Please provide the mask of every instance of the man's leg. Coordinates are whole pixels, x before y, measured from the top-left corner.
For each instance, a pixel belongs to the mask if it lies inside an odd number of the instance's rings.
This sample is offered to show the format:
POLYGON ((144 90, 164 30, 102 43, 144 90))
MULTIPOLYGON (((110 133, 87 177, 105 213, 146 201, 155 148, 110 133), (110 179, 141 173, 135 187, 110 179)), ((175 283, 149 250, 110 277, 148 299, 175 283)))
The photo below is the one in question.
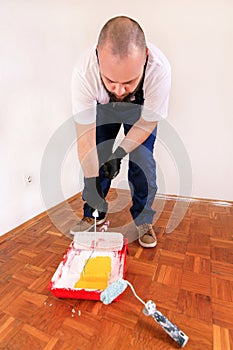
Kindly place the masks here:
POLYGON ((155 212, 152 207, 157 190, 156 177, 156 163, 153 156, 153 150, 155 139, 156 130, 153 135, 152 133, 147 140, 143 144, 139 146, 130 154, 129 159, 129 167, 128 176, 131 192, 133 204, 130 210, 132 216, 137 226, 146 223, 152 224, 155 212))
MULTIPOLYGON (((153 219, 155 212, 152 207, 157 190, 156 177, 156 163, 153 156, 154 143, 156 139, 157 127, 152 134, 145 140, 143 144, 137 147, 129 156, 129 162, 128 179, 133 203, 130 209, 131 214, 138 229, 140 237, 148 232, 145 244, 139 240, 140 243, 145 247, 154 247, 157 243, 155 234, 154 234, 152 226, 153 219)), ((127 133, 130 128, 130 126, 125 125, 125 133, 127 133)))

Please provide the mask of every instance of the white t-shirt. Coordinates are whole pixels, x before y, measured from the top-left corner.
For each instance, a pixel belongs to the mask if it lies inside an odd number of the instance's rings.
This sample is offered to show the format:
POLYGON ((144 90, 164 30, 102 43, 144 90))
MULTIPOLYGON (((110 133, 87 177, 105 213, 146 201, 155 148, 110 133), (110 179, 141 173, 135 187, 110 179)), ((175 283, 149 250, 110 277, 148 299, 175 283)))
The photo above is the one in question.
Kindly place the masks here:
MULTIPOLYGON (((71 87, 72 97, 72 109, 76 121, 85 124, 87 124, 95 121, 96 115, 96 108, 97 102, 101 104, 105 104, 109 103, 109 96, 101 80, 100 75, 99 66, 96 54, 96 46, 88 50, 80 59, 73 70, 71 87)), ((145 120, 152 121, 156 121, 167 117, 168 105, 171 82, 171 67, 165 55, 156 47, 149 42, 147 46, 149 50, 147 63, 143 87, 144 95, 144 103, 142 111, 142 116, 145 120)))

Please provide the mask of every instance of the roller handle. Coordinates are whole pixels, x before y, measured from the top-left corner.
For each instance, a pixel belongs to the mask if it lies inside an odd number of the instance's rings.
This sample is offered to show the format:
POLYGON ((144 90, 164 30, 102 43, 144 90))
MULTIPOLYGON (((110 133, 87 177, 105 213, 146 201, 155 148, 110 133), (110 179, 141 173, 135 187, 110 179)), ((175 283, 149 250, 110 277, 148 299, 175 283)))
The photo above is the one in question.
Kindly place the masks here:
POLYGON ((143 312, 146 316, 152 316, 155 320, 167 333, 174 340, 182 347, 183 347, 187 344, 189 337, 182 331, 165 316, 159 311, 156 309, 156 305, 153 301, 149 300, 145 305, 145 309, 144 307, 143 312))

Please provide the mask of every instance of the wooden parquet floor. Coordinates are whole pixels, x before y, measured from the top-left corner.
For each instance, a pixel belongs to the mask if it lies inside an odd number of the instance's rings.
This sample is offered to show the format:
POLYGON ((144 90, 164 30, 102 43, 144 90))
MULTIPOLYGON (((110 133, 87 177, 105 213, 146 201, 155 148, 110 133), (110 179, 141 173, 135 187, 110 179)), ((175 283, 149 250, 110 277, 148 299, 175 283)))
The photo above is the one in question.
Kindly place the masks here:
MULTIPOLYGON (((58 299, 46 288, 70 243, 70 239, 60 232, 48 214, 44 213, 17 228, 0 238, 0 350, 7 350, 99 350, 128 350, 175 349, 180 348, 151 317, 146 317, 142 312, 143 307, 134 297, 129 287, 119 301, 106 306, 98 301, 67 299, 58 299)), ((159 207, 154 225, 158 238, 158 246, 154 249, 142 249, 136 241, 130 242, 127 260, 126 278, 132 283, 140 297, 146 301, 151 299, 157 304, 157 308, 182 329, 190 338, 185 349, 216 350, 226 350, 233 349, 233 206, 219 206, 212 202, 200 201, 191 202, 183 219, 173 232, 167 234, 166 227, 176 200, 155 199, 155 207, 159 207)), ((113 189, 109 195, 111 213, 109 215, 112 231, 121 228, 124 234, 135 235, 135 228, 129 213, 129 192, 121 190, 116 193, 113 189)), ((66 206, 61 205, 51 211, 54 217, 62 224, 65 231, 74 223, 66 206)), ((81 216, 82 203, 79 194, 69 201, 71 209, 81 216)))

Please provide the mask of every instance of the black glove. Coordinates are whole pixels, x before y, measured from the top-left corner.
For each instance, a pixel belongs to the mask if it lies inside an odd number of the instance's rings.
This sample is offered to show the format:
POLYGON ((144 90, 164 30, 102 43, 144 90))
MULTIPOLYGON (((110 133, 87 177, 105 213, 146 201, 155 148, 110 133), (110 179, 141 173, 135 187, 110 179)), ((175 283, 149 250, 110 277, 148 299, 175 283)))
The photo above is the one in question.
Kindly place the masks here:
POLYGON ((99 177, 92 177, 90 178, 85 178, 85 185, 83 195, 83 199, 87 202, 88 208, 91 214, 97 209, 100 212, 107 212, 108 205, 104 198, 104 196, 103 192, 101 188, 99 177))
POLYGON ((119 146, 115 151, 110 157, 106 163, 102 166, 102 168, 104 172, 105 177, 112 179, 116 177, 119 174, 121 162, 127 153, 123 148, 119 146))

